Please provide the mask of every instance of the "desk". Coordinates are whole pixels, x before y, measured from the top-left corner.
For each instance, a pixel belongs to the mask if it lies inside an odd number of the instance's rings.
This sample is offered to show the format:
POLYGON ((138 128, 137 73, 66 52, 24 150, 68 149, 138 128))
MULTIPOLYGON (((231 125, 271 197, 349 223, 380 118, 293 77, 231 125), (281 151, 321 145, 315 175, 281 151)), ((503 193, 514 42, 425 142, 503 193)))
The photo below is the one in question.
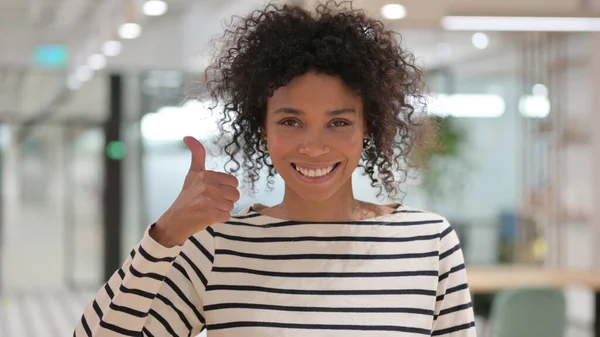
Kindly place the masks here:
POLYGON ((522 287, 533 287, 537 286, 546 287, 556 287, 563 288, 569 286, 580 286, 592 289, 595 293, 595 318, 594 329, 596 337, 600 337, 600 271, 567 270, 520 266, 496 266, 494 267, 471 267, 467 268, 467 275, 471 292, 475 296, 494 293, 503 290, 522 287))

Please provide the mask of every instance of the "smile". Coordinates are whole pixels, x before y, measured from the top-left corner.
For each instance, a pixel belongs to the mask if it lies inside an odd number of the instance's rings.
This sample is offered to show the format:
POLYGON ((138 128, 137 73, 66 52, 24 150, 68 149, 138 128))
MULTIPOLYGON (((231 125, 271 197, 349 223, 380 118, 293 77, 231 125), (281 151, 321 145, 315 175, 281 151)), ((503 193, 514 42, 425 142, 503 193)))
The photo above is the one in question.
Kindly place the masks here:
POLYGON ((314 167, 304 167, 300 165, 292 163, 292 167, 303 176, 309 178, 320 178, 325 177, 331 174, 340 164, 339 162, 332 165, 325 166, 316 168, 314 167))

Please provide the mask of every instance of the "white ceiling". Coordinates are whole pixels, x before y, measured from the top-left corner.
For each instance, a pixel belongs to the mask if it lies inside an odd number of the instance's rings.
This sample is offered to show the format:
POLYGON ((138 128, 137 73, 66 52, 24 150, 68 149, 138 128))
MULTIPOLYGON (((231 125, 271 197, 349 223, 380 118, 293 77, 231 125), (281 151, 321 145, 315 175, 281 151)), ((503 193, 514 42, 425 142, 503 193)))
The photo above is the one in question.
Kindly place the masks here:
MULTIPOLYGON (((122 17, 98 18, 104 7, 121 3, 125 0, 0 0, 0 59, 0 112, 20 112, 18 117, 24 120, 43 111, 48 101, 63 91, 65 81, 62 72, 47 73, 32 66, 30 56, 35 45, 41 43, 62 43, 68 45, 75 54, 97 50, 102 39, 115 31, 122 17)), ((386 21, 387 26, 402 33, 404 45, 415 53, 423 66, 438 67, 448 63, 471 62, 494 57, 510 61, 486 62, 490 68, 513 67, 510 54, 515 48, 520 34, 490 34, 490 48, 482 51, 474 48, 471 43, 471 34, 463 32, 447 32, 440 29, 439 21, 442 16, 450 14, 516 14, 581 13, 583 3, 588 3, 588 10, 600 10, 600 0, 401 0, 409 15, 401 21, 386 21), (442 42, 452 45, 452 57, 440 57, 437 45, 442 42)), ((223 22, 234 14, 243 14, 264 4, 264 0, 167 0, 170 6, 169 14, 156 18, 140 18, 143 29, 142 37, 125 43, 122 55, 110 60, 108 69, 132 72, 148 69, 193 69, 207 52, 208 42, 222 30, 223 22)), ((100 74, 77 91, 71 93, 60 107, 56 117, 101 120, 106 112, 106 74, 100 74)), ((371 15, 383 20, 379 13, 381 6, 390 2, 385 0, 354 0, 355 7, 364 9, 371 15)), ((304 0, 303 4, 310 6, 316 0, 304 0)))

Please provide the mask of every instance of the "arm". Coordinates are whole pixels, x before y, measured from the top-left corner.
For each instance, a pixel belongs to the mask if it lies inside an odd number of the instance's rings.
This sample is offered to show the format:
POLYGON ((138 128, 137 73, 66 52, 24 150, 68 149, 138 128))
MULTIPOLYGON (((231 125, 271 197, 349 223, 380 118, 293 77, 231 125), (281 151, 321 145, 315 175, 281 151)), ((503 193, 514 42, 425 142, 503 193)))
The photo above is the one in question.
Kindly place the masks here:
POLYGON ((156 242, 149 234, 148 229, 142 240, 132 251, 123 265, 98 292, 95 298, 86 308, 81 319, 75 329, 74 337, 111 336, 185 336, 197 334, 204 328, 205 323, 201 309, 203 305, 202 297, 212 265, 214 248, 214 239, 208 230, 203 231, 188 240, 184 245, 167 248, 156 242))
POLYGON ((467 281, 464 258, 457 235, 448 223, 444 221, 445 227, 440 236, 439 276, 432 336, 457 337, 476 337, 473 308, 467 281))

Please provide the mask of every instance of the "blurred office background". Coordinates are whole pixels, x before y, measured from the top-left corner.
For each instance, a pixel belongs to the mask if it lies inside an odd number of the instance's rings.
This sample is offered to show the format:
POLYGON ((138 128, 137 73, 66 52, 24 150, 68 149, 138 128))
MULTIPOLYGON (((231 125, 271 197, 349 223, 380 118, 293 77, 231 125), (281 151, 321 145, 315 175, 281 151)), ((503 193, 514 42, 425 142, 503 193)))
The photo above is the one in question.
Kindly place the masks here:
MULTIPOLYGON (((0 0, 0 297, 0 336, 15 337, 70 335, 84 305, 140 238, 145 227, 163 213, 178 194, 189 164, 189 154, 180 139, 189 133, 208 143, 218 136, 215 120, 203 102, 190 97, 210 55, 209 41, 220 33, 226 19, 264 5, 264 0, 165 0, 0 0)), ((600 18, 600 0, 402 0, 358 0, 354 3, 402 34, 404 46, 413 51, 426 72, 431 89, 430 111, 444 121, 442 135, 448 151, 433 155, 430 173, 407 182, 405 204, 441 213, 453 223, 463 243, 481 336, 507 336, 507 327, 529 329, 531 336, 600 336, 600 257, 600 133, 600 18), (544 326, 557 334, 543 333, 544 326)), ((239 203, 240 209, 254 202, 278 204, 283 192, 279 179, 273 192, 262 191, 255 197, 245 195, 239 203)), ((363 177, 357 175, 355 193, 362 200, 381 202, 363 177)), ((208 166, 218 170, 224 158, 210 155, 208 166)), ((295 1, 312 8, 313 1, 295 1)))

